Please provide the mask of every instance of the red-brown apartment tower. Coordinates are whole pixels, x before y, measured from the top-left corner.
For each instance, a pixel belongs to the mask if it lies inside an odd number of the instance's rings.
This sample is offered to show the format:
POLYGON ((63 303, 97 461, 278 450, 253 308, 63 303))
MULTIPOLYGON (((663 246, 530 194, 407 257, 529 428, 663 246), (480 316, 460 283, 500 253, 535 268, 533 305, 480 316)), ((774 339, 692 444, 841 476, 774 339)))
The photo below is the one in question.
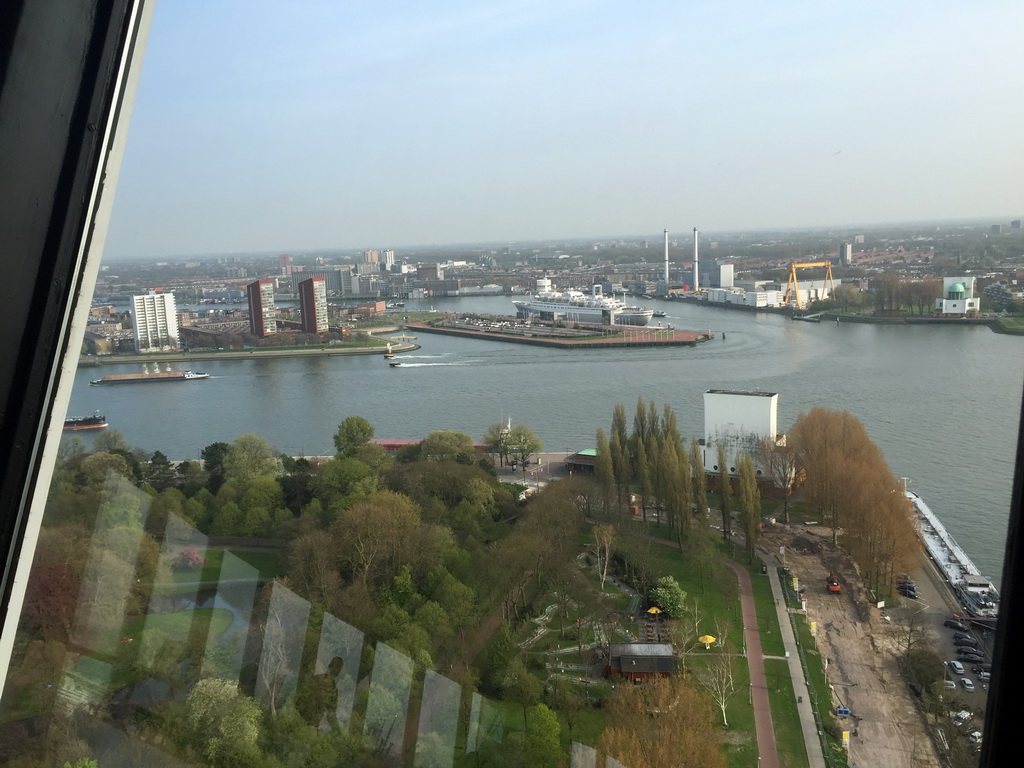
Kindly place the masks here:
POLYGON ((302 330, 309 333, 320 333, 328 331, 328 318, 326 280, 322 277, 314 277, 298 283, 302 330))
POLYGON ((247 285, 247 292, 250 320, 250 330, 255 336, 264 337, 277 333, 277 328, 275 314, 273 280, 259 280, 247 285))

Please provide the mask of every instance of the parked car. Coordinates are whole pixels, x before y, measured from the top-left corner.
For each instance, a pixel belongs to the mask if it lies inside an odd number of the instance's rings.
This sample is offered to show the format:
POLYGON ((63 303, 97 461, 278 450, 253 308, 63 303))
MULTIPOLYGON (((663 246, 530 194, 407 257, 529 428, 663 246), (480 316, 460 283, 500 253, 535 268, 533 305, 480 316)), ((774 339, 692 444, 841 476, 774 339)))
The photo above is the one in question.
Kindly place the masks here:
POLYGON ((973 719, 973 713, 966 710, 962 710, 953 715, 952 721, 954 726, 959 727, 973 719))
POLYGON ((984 661, 984 657, 981 653, 967 649, 963 649, 958 655, 958 659, 962 662, 965 662, 971 664, 984 661))
POLYGON ((955 674, 959 675, 963 675, 965 671, 963 666, 961 662, 954 660, 947 662, 949 667, 955 674))
POLYGON ((955 632, 952 637, 953 637, 954 641, 960 639, 974 639, 970 634, 959 632, 955 632))
POLYGON ((973 682, 970 678, 963 677, 961 680, 961 684, 964 689, 969 692, 973 692, 975 689, 973 682))
POLYGON ((969 628, 965 624, 960 621, 956 619, 951 618, 944 621, 944 627, 949 628, 962 632, 969 632, 969 628))
POLYGON ((977 673, 978 679, 986 682, 991 679, 991 672, 981 671, 977 673))
POLYGON ((955 681, 950 679, 946 679, 943 681, 945 689, 956 689, 957 686, 955 681))
POLYGON ((988 663, 983 663, 972 667, 972 671, 977 674, 983 671, 991 674, 992 668, 992 664, 988 663))
POLYGON ((967 647, 978 648, 978 641, 972 638, 962 638, 954 640, 954 645, 962 647, 966 646, 967 647))

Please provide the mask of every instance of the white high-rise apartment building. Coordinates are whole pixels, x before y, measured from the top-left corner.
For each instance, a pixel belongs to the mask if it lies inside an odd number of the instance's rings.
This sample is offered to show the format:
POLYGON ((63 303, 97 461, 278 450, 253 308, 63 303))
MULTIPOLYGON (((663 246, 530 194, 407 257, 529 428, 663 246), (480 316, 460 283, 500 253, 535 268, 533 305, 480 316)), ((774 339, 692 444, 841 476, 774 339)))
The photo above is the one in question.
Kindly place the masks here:
POLYGON ((173 293, 151 293, 133 296, 133 326, 136 350, 142 352, 175 349, 179 348, 179 335, 175 299, 173 293))

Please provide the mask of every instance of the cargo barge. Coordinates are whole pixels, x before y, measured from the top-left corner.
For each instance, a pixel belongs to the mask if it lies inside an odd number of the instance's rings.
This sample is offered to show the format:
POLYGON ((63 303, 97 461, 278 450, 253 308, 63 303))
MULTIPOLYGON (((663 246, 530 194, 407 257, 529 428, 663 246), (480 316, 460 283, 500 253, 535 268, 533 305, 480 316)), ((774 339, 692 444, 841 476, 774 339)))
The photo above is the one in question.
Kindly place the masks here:
POLYGON ((916 493, 905 491, 914 509, 917 528, 929 557, 939 570, 958 601, 972 618, 993 621, 998 617, 999 592, 989 579, 981 575, 979 570, 926 504, 916 493))
POLYGON ((108 424, 104 416, 97 411, 91 416, 66 418, 64 422, 63 429, 68 430, 80 430, 99 429, 106 428, 108 424))
POLYGON ((209 374, 188 370, 181 372, 140 373, 132 374, 114 374, 90 381, 91 385, 102 385, 131 383, 191 381, 209 378, 209 374))

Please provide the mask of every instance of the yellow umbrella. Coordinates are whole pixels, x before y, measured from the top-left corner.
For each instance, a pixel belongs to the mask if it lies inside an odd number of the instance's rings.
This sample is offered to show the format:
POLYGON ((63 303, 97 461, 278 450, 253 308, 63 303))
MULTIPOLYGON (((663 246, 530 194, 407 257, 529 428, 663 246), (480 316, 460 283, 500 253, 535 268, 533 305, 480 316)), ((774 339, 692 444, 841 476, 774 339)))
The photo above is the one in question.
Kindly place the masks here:
POLYGON ((706 648, 709 649, 711 643, 715 642, 716 638, 710 635, 705 635, 698 638, 698 642, 704 643, 706 648))
POLYGON ((658 614, 662 612, 660 608, 654 606, 649 609, 648 610, 647 612, 651 614, 658 614))

